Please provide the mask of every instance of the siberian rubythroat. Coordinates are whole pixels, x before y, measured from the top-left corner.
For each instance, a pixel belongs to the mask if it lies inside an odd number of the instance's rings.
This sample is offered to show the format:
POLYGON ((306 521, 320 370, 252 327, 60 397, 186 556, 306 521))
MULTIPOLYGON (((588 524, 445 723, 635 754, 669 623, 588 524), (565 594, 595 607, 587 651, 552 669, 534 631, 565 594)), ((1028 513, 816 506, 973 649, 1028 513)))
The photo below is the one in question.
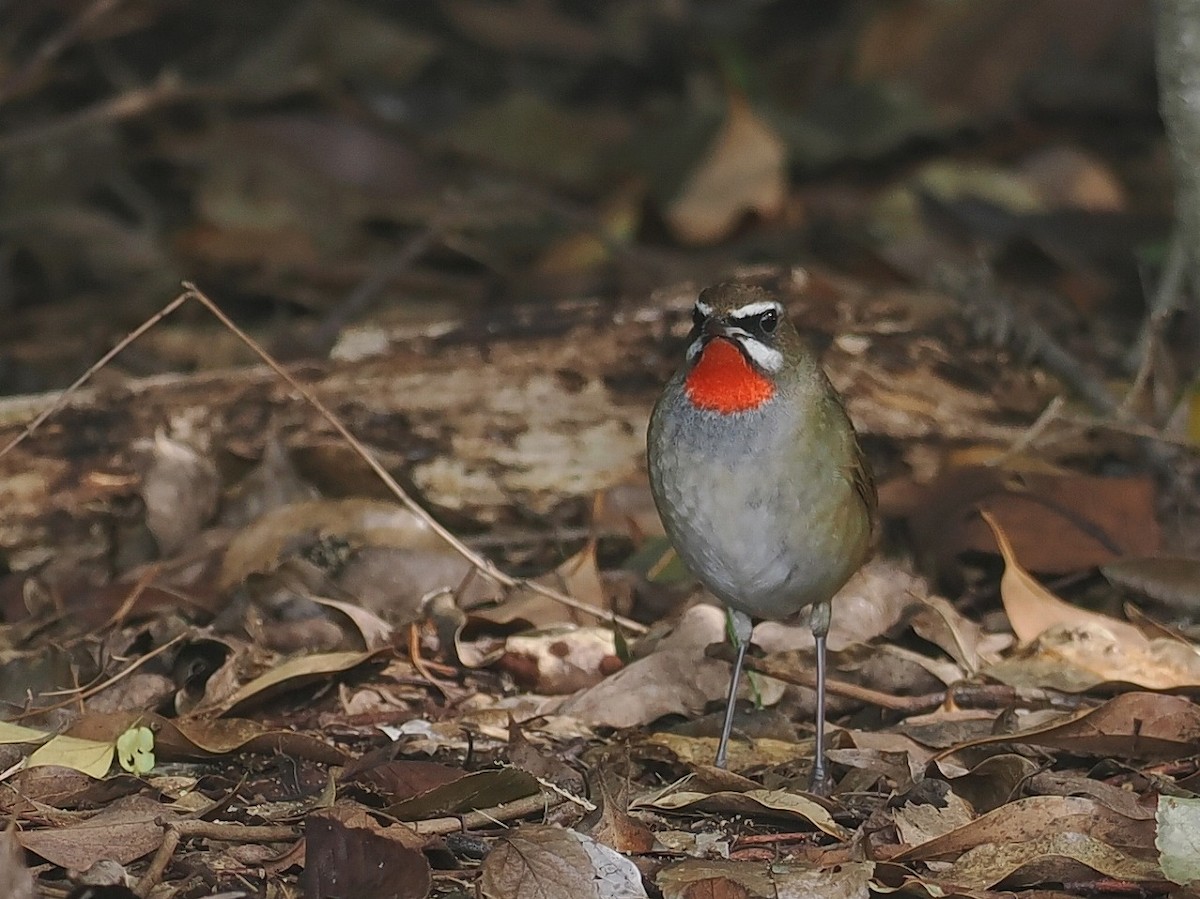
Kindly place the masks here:
POLYGON ((729 609, 737 647, 716 764, 725 767, 741 670, 754 618, 784 620, 807 609, 816 644, 817 681, 816 742, 811 780, 815 790, 829 786, 824 754, 825 652, 833 596, 868 557, 876 508, 875 487, 854 430, 839 397, 815 358, 786 316, 782 303, 758 286, 733 282, 707 288, 697 298, 684 364, 668 382, 652 413, 648 434, 648 460, 651 489, 668 536, 688 569, 729 609))

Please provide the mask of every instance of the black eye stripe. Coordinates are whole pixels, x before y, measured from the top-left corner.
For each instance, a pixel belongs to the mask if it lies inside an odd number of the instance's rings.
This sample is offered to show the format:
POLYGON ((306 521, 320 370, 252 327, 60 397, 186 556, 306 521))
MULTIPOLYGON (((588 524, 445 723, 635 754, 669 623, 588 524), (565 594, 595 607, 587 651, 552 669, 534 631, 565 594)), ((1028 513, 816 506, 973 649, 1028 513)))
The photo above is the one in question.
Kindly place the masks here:
POLYGON ((773 333, 778 326, 780 315, 779 311, 775 309, 767 309, 760 313, 730 319, 731 324, 748 332, 773 333))

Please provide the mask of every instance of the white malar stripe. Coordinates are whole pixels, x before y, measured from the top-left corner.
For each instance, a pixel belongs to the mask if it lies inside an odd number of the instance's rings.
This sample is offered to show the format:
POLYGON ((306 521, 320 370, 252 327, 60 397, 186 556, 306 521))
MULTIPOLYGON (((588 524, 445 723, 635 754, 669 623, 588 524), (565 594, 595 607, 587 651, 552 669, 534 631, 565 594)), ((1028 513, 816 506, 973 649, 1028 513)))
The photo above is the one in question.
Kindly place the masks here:
POLYGON ((758 301, 730 310, 728 314, 729 318, 736 320, 756 316, 768 311, 773 310, 782 316, 783 310, 782 306, 778 301, 758 301))
POLYGON ((705 318, 711 316, 713 311, 711 306, 701 300, 697 300, 695 303, 695 311, 705 318))
POLYGON ((779 372, 783 366, 783 355, 781 351, 768 346, 748 335, 743 336, 739 335, 739 342, 754 362, 763 370, 769 372, 779 372))

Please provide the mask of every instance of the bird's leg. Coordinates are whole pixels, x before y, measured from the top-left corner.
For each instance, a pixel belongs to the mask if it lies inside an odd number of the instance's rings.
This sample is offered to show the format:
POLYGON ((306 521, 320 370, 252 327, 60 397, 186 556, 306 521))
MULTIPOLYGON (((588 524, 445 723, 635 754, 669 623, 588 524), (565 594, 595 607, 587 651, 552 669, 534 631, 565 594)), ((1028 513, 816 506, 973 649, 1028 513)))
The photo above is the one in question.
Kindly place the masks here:
POLYGON ((811 608, 810 625, 815 640, 816 656, 816 687, 815 744, 810 783, 810 792, 819 795, 828 795, 832 790, 833 785, 826 765, 824 732, 825 724, 826 641, 831 619, 831 603, 826 601, 815 605, 811 608))
POLYGON ((724 722, 714 765, 719 768, 725 768, 727 764, 728 745, 732 730, 739 682, 745 654, 752 632, 752 622, 748 615, 729 608, 728 615, 731 634, 737 643, 737 656, 733 667, 728 694, 724 722))

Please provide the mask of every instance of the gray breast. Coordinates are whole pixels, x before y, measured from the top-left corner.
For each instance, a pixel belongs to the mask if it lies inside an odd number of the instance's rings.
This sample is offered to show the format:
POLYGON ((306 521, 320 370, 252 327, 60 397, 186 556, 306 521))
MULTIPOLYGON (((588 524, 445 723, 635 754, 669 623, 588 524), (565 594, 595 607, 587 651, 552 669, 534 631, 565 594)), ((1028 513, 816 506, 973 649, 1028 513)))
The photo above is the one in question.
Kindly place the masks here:
POLYGON ((790 617, 806 605, 828 599, 848 578, 850 564, 830 534, 830 501, 851 488, 844 473, 832 459, 806 458, 803 465, 785 467, 781 460, 794 457, 797 428, 804 425, 792 416, 779 414, 773 399, 758 409, 734 415, 719 415, 696 409, 684 398, 680 385, 673 381, 652 415, 650 437, 660 449, 650 461, 650 478, 667 533, 687 567, 722 601, 753 616, 776 619, 790 617))

